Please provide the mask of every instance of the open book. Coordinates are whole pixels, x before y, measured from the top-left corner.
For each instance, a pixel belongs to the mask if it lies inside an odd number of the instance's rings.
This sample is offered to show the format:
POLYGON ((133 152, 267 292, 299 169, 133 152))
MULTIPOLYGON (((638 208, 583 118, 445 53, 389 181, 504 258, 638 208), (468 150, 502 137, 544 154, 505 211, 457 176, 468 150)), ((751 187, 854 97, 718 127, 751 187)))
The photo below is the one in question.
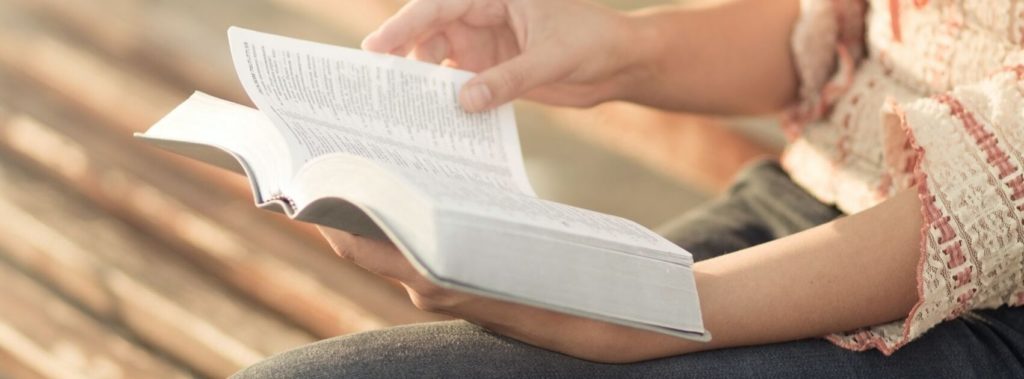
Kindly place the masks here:
POLYGON ((285 213, 292 218, 393 242, 421 273, 439 285, 486 296, 697 340, 710 338, 703 327, 689 253, 635 222, 537 198, 529 183, 523 165, 513 112, 509 104, 484 113, 466 113, 457 104, 457 93, 472 73, 406 59, 288 38, 233 27, 228 31, 234 64, 242 85, 259 110, 197 92, 138 137, 168 150, 248 175, 258 207, 285 213))

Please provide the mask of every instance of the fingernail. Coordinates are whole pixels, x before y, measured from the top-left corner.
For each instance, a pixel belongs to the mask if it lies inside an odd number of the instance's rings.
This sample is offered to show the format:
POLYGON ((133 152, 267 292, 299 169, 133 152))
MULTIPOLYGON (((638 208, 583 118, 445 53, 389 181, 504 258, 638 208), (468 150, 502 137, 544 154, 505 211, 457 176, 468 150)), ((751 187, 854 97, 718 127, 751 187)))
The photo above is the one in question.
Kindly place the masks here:
POLYGON ((492 100, 492 94, 489 88, 483 84, 473 84, 465 89, 463 92, 463 106, 470 111, 475 111, 484 109, 492 100))

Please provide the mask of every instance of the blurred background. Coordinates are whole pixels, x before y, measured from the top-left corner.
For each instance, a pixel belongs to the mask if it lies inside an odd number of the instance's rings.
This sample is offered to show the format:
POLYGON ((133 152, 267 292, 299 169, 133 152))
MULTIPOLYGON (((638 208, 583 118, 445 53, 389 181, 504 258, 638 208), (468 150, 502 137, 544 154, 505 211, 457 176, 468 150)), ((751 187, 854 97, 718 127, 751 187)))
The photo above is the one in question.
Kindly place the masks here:
MULTIPOLYGON (((401 0, 0 0, 0 288, 0 378, 141 378, 222 377, 274 353, 323 338, 393 325, 442 319, 413 309, 399 287, 335 258, 313 228, 255 208, 245 180, 230 173, 158 151, 131 140, 131 133, 144 130, 195 90, 250 105, 231 68, 225 30, 232 25, 350 47, 401 6, 401 0)), ((751 159, 776 153, 782 144, 776 130, 764 120, 729 120, 660 112, 628 104, 607 104, 588 110, 557 108, 522 102, 516 106, 527 169, 540 197, 627 217, 652 228, 723 191, 734 172, 751 159)), ((604 1, 623 10, 666 2, 652 1, 604 1)))

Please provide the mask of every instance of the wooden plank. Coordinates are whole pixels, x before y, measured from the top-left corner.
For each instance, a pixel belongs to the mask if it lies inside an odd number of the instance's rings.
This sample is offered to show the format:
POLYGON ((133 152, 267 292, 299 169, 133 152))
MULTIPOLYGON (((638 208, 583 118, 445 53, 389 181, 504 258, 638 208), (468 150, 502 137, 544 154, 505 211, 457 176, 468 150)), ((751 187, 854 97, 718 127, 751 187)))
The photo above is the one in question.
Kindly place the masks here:
POLYGON ((57 185, 4 160, 0 155, 0 250, 24 269, 33 273, 107 322, 122 325, 151 345, 157 347, 210 377, 225 377, 272 354, 314 341, 312 336, 267 314, 265 310, 239 299, 216 284, 163 246, 140 236, 138 232, 92 206, 74 194, 53 189, 57 185))
MULTIPOLYGON (((199 90, 242 103, 249 103, 234 74, 225 31, 231 24, 348 46, 357 46, 362 36, 362 30, 376 25, 400 5, 393 1, 360 1, 348 0, 326 4, 318 1, 298 0, 283 0, 284 7, 274 1, 226 0, 214 2, 198 0, 167 2, 148 0, 102 0, 86 3, 69 3, 57 0, 8 0, 6 12, 32 18, 34 22, 13 23, 11 29, 21 32, 28 30, 47 30, 50 36, 69 35, 78 47, 96 47, 86 55, 94 55, 97 50, 104 54, 98 59, 127 63, 121 66, 135 73, 146 73, 178 91, 187 92, 199 90), (308 17, 316 12, 316 7, 322 7, 319 13, 329 13, 335 9, 342 10, 339 17, 349 23, 318 22, 322 17, 308 17)), ((52 72, 57 67, 26 67, 36 73, 52 72)), ((64 78, 67 82, 87 80, 82 78, 64 78)))
MULTIPOLYGON (((13 73, 24 76, 60 95, 63 101, 78 111, 92 115, 101 121, 95 125, 116 130, 126 135, 145 129, 184 99, 193 90, 176 89, 165 82, 151 76, 155 72, 138 70, 139 67, 156 67, 157 74, 171 69, 186 70, 190 78, 201 81, 207 76, 187 69, 192 66, 168 58, 184 53, 165 49, 146 49, 164 58, 157 63, 142 65, 132 65, 98 53, 62 34, 61 30, 19 7, 0 1, 0 21, 7 21, 8 33, 0 33, 0 63, 13 73), (70 72, 65 62, 76 62, 70 72)), ((223 175, 223 171, 196 161, 146 146, 143 150, 196 173, 206 182, 227 189, 240 198, 251 198, 248 183, 238 175, 223 175)), ((218 76, 217 80, 208 84, 226 83, 233 95, 228 97, 243 103, 248 102, 235 78, 233 70, 229 68, 218 76)), ((314 228, 298 223, 288 222, 279 225, 319 241, 321 237, 314 228)), ((112 31, 104 29, 90 29, 79 33, 100 40, 126 30, 116 28, 112 31)), ((225 39, 225 32, 221 30, 214 36, 190 38, 186 46, 205 46, 208 39, 225 39)), ((157 40, 177 46, 182 43, 181 39, 155 36, 157 40)), ((102 10, 92 5, 75 3, 67 9, 102 10)), ((178 26, 193 32, 204 29, 204 24, 178 26)), ((211 56, 219 56, 227 53, 226 40, 211 56)), ((137 8, 120 2, 110 10, 137 8)), ((111 17, 100 17, 102 25, 121 25, 117 22, 105 22, 111 17)), ((130 35, 143 35, 155 28, 143 28, 130 35)), ((193 54, 187 61, 199 61, 193 58, 204 54, 193 54)), ((225 56, 216 62, 230 62, 229 58, 225 56)), ((132 18, 125 14, 113 19, 132 18)), ((163 46, 155 42, 144 46, 163 46)), ((163 20, 154 14, 147 17, 163 20)), ((202 84, 193 88, 206 89, 202 84)), ((174 75, 185 74, 177 71, 174 75)))
MULTIPOLYGON (((123 65, 114 65, 89 50, 72 45, 68 41, 53 37, 56 32, 51 28, 41 25, 38 19, 31 23, 25 20, 34 18, 30 16, 16 18, 16 23, 12 23, 12 33, 0 34, 0 61, 16 74, 23 75, 59 93, 62 100, 98 119, 94 125, 113 126, 126 132, 140 130, 170 110, 179 99, 171 99, 173 90, 123 65), (65 67, 65 61, 76 61, 75 72, 69 75, 65 67), (132 115, 125 115, 123 109, 139 110, 132 115), (165 104, 161 111, 153 104, 165 104)), ((392 294, 396 291, 365 289, 366 295, 370 308, 384 311, 383 318, 389 323, 405 323, 438 319, 415 310, 402 298, 402 305, 390 305, 399 301, 392 294)), ((218 183, 229 188, 234 195, 246 198, 250 197, 248 184, 237 175, 224 175, 223 171, 186 159, 161 152, 155 153, 188 170, 198 171, 202 181, 218 183)), ((287 231, 279 230, 269 236, 281 236, 285 234, 302 235, 291 237, 293 243, 279 243, 283 251, 287 251, 298 237, 319 242, 316 247, 323 250, 326 245, 313 227, 294 222, 280 222, 283 217, 271 218, 287 231)), ((248 226, 258 226, 268 218, 264 216, 230 218, 232 222, 240 223, 250 219, 261 220, 248 226)), ((219 80, 233 82, 233 74, 228 73, 219 80)), ((147 145, 139 154, 153 151, 147 145)), ((195 39, 195 44, 201 45, 205 38, 195 39)), ((18 7, 8 7, 14 15, 18 7)), ((368 282, 371 286, 382 281, 368 282)), ((180 43, 180 37, 176 37, 175 42, 180 43)), ((227 48, 218 48, 223 53, 227 48)), ((85 9, 96 9, 93 5, 85 9)))
MULTIPOLYGON (((181 83, 178 89, 190 91, 195 89, 243 102, 247 99, 233 76, 224 77, 223 72, 233 72, 227 48, 226 29, 232 25, 288 30, 299 36, 322 35, 323 25, 288 10, 273 6, 265 1, 223 0, 215 2, 191 0, 170 2, 147 0, 100 0, 89 2, 64 2, 56 0, 8 0, 10 11, 45 15, 54 22, 51 26, 77 37, 85 37, 78 43, 95 45, 113 60, 127 62, 131 66, 150 71, 154 76, 168 79, 169 84, 181 83), (184 84, 185 78, 195 78, 198 86, 184 84), (216 45, 216 49, 202 48, 216 45)), ((335 34, 334 38, 345 38, 341 35, 335 34)))
MULTIPOLYGON (((54 28, 48 26, 41 20, 23 12, 8 3, 0 2, 0 19, 5 25, 4 33, 0 33, 0 64, 10 71, 31 79, 53 90, 82 112, 88 113, 104 120, 102 126, 114 128, 125 134, 143 131, 187 97, 192 91, 177 90, 166 86, 152 78, 135 73, 132 67, 113 63, 87 50, 73 45, 54 28), (66 62, 76 62, 72 66, 66 62)), ((238 196, 245 196, 249 194, 248 184, 241 178, 234 176, 225 176, 217 169, 194 161, 153 149, 152 153, 158 154, 180 166, 189 168, 211 182, 229 189, 238 196)))
MULTIPOLYGON (((610 103, 590 109, 575 109, 548 107, 528 103, 522 110, 524 118, 549 121, 599 145, 639 161, 656 170, 710 192, 717 192, 727 187, 736 171, 752 159, 778 154, 777 149, 763 144, 727 126, 728 121, 709 117, 660 111, 624 103, 610 103)), ((398 4, 387 1, 373 1, 363 6, 368 13, 343 11, 354 7, 350 3, 321 0, 274 0, 280 7, 326 21, 337 29, 357 38, 365 35, 397 8, 398 4)), ((75 21, 75 30, 101 38, 97 18, 60 16, 63 12, 55 5, 46 8, 65 22, 75 21)), ((195 56, 215 56, 224 50, 223 43, 201 42, 190 46, 195 56)), ((178 77, 198 87, 203 85, 202 76, 167 66, 164 70, 178 70, 178 77)), ((164 49, 158 43, 141 47, 153 55, 164 49)), ((320 41, 331 41, 330 33, 309 33, 320 41)), ((219 42, 216 33, 201 40, 219 42)), ((222 75, 229 76, 233 74, 230 67, 224 67, 222 75)), ((259 25, 272 31, 275 25, 268 23, 259 25)), ((78 13, 85 14, 96 9, 79 9, 78 13)), ((147 34, 154 32, 135 29, 135 33, 147 34)), ((175 65, 170 60, 156 64, 175 65)), ((228 5, 219 4, 206 7, 215 8, 228 5)), ((53 3, 57 0, 47 0, 42 3, 53 3)))
POLYGON ((14 0, 21 6, 47 15, 60 23, 61 27, 76 34, 85 36, 101 50, 119 59, 136 62, 159 74, 184 85, 185 90, 198 89, 244 102, 246 98, 234 78, 227 48, 226 30, 231 24, 355 47, 363 35, 397 10, 401 2, 393 0, 346 0, 334 1, 312 0, 225 0, 213 2, 200 0, 183 0, 172 2, 145 0, 102 0, 90 3, 69 3, 57 0, 14 0))
POLYGON ((379 278, 335 257, 324 247, 279 229, 273 224, 258 221, 268 214, 215 188, 206 188, 190 174, 144 154, 136 145, 118 142, 116 137, 91 126, 90 118, 79 115, 60 115, 60 103, 49 99, 41 93, 25 96, 30 90, 8 81, 0 86, 0 101, 46 120, 40 121, 31 116, 11 116, 0 128, 0 145, 18 156, 43 168, 105 208, 188 254, 191 259, 229 283, 319 336, 329 336, 377 328, 391 324, 440 319, 412 308, 402 291, 379 278))
MULTIPOLYGON (((608 103, 589 109, 560 108, 525 102, 520 102, 523 106, 519 110, 527 119, 546 120, 587 140, 636 160, 655 170, 709 192, 719 192, 725 189, 732 180, 735 173, 752 160, 779 154, 777 149, 763 144, 729 127, 728 120, 692 114, 663 111, 621 102, 608 103)), ((362 7, 370 9, 366 12, 346 12, 354 6, 347 1, 321 0, 273 0, 284 8, 303 13, 314 19, 324 20, 346 32, 359 37, 366 35, 397 10, 400 4, 390 1, 374 1, 362 7)), ((626 4, 614 1, 602 1, 609 5, 621 8, 637 6, 636 2, 626 4)), ((528 131, 531 125, 521 125, 521 129, 528 131)))
POLYGON ((34 371, 18 360, 18 358, 12 355, 7 354, 0 350, 0 379, 45 379, 45 377, 34 371))
MULTIPOLYGON (((64 40, 53 37, 54 31, 36 22, 27 22, 28 25, 14 24, 14 33, 10 33, 10 45, 0 45, 0 61, 8 62, 8 68, 58 92, 64 101, 101 120, 91 126, 103 126, 112 125, 127 132, 139 129, 139 125, 148 125, 147 115, 156 112, 151 104, 169 104, 168 90, 160 84, 144 77, 137 78, 131 67, 113 65, 87 50, 70 45, 64 40), (150 108, 145 112, 137 112, 131 117, 123 115, 122 109, 136 109, 140 103, 150 108), (76 61, 75 72, 69 75, 64 68, 63 62, 76 61), (91 92, 94 85, 115 90, 91 92)), ((248 186, 235 175, 224 175, 223 171, 205 166, 194 161, 171 155, 170 159, 188 169, 199 171, 203 182, 233 181, 231 188, 236 195, 248 197, 248 186)), ((317 248, 325 246, 313 228, 293 222, 278 223, 318 241, 317 248)), ((388 312, 387 318, 401 323, 425 319, 422 314, 414 312, 388 312)), ((266 216, 232 219, 237 223, 265 226, 266 216)), ((392 297, 385 296, 383 301, 370 300, 371 304, 393 302, 392 297)), ((154 119, 170 108, 172 104, 155 116, 149 115, 154 119)), ((233 76, 221 76, 232 82, 233 76)), ((291 244, 278 244, 278 246, 291 246, 291 244)), ((271 219, 280 222, 281 217, 271 219)), ((157 152, 166 157, 166 152, 157 152)))
POLYGON ((0 300, 0 342, 0 362, 18 365, 1 367, 0 370, 18 373, 28 373, 35 377, 50 378, 191 378, 190 373, 151 353, 74 308, 66 304, 63 300, 5 262, 0 260, 0 300))
MULTIPOLYGON (((124 71, 107 65, 85 52, 74 48, 37 30, 39 26, 32 26, 21 30, 27 33, 26 38, 39 38, 30 45, 37 46, 48 45, 53 48, 37 48, 42 52, 39 58, 45 61, 52 61, 55 69, 41 74, 35 70, 37 65, 27 63, 13 68, 15 73, 26 74, 25 68, 29 69, 28 74, 34 81, 54 90, 59 94, 63 103, 71 105, 77 110, 85 111, 98 119, 96 123, 78 123, 77 128, 85 126, 103 129, 112 122, 130 131, 131 122, 121 122, 109 119, 108 115, 117 113, 123 105, 118 106, 119 98, 113 97, 97 100, 101 95, 84 93, 87 83, 79 80, 69 85, 63 81, 67 78, 92 78, 104 84, 110 78, 115 83, 143 83, 145 79, 136 80, 131 77, 124 76, 124 71), (58 69, 65 61, 73 61, 79 63, 76 67, 90 66, 81 62, 92 62, 104 69, 93 71, 86 70, 74 75, 61 74, 58 69), (91 107, 80 108, 80 99, 89 99, 90 103, 104 104, 102 112, 90 111, 91 107), (83 90, 82 95, 68 96, 68 88, 83 90)), ((290 231, 274 230, 271 236, 300 232, 305 238, 317 241, 316 248, 323 250, 326 245, 319 234, 309 225, 287 221, 282 217, 269 218, 261 212, 258 216, 228 218, 235 224, 251 228, 256 227, 267 228, 267 219, 272 220, 290 231)), ((233 179, 245 186, 243 197, 250 199, 248 185, 236 175, 225 175, 223 170, 213 168, 193 160, 170 155, 172 159, 182 167, 191 171, 201 167, 198 182, 222 182, 226 179, 233 179)), ((383 305, 383 309, 391 310, 385 318, 400 323, 412 322, 425 319, 421 312, 402 311, 389 305, 383 305)), ((118 135, 108 137, 119 142, 114 145, 127 144, 140 145, 135 141, 131 141, 125 133, 114 133, 118 135)), ((282 251, 288 249, 296 243, 297 236, 284 236, 292 239, 288 242, 270 246, 281 246, 282 251)), ((394 303, 393 297, 384 296, 382 301, 369 300, 371 309, 377 304, 394 303)), ((163 87, 155 86, 140 87, 141 93, 158 92, 163 87)), ((232 206, 251 208, 251 203, 247 204, 229 199, 228 201, 232 206)), ((154 151, 147 145, 136 151, 136 155, 154 151)), ((367 290, 368 297, 380 291, 367 290)), ((235 195, 239 193, 239 188, 230 188, 235 195)), ((169 156, 164 151, 156 151, 162 156, 169 156)), ((124 96, 131 97, 126 91, 122 89, 124 96)), ((157 101, 158 97, 154 97, 150 100, 157 101)), ((436 319, 429 315, 426 319, 436 319)), ((45 113, 45 109, 36 113, 45 113)), ((128 104, 129 109, 134 104, 128 104)), ((309 241, 303 241, 307 246, 309 241)), ((111 149, 118 150, 119 146, 111 149)), ((124 161, 134 160, 130 158, 124 161)))

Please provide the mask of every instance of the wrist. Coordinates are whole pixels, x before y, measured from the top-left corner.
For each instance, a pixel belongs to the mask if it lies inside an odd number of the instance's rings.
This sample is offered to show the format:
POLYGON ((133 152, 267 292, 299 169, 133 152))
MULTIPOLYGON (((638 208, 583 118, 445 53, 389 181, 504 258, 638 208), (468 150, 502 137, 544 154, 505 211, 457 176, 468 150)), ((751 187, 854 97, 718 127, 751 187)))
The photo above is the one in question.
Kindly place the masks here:
POLYGON ((616 76, 614 98, 620 100, 635 101, 649 91, 661 75, 661 68, 666 46, 665 35, 658 11, 645 10, 623 14, 622 19, 623 26, 618 48, 614 50, 616 55, 622 59, 622 67, 616 76))

